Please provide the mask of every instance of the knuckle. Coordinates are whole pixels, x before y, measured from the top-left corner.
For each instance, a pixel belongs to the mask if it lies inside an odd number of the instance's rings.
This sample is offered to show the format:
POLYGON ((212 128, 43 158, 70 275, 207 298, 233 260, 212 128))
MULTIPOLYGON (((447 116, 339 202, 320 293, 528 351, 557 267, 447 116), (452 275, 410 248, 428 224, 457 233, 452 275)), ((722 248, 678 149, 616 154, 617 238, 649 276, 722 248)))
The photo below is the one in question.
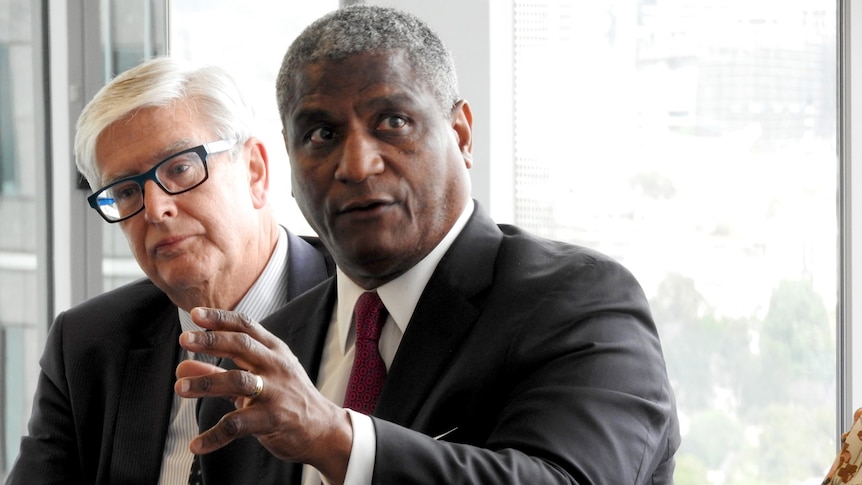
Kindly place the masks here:
POLYGON ((241 372, 241 380, 240 384, 242 388, 246 394, 250 394, 254 389, 256 385, 256 379, 254 375, 250 372, 241 372))
POLYGON ((202 376, 196 380, 198 390, 202 392, 206 392, 210 391, 213 387, 213 379, 209 376, 202 376))
POLYGON ((231 384, 232 386, 241 390, 246 388, 247 377, 248 373, 244 371, 240 370, 231 370, 228 374, 230 378, 231 384))
POLYGON ((254 320, 252 320, 249 316, 244 313, 238 313, 237 316, 239 320, 239 322, 243 327, 250 328, 254 326, 255 324, 254 320))
POLYGON ((246 429, 245 421, 235 413, 229 413, 222 418, 219 424, 222 432, 227 438, 235 438, 241 436, 243 436, 246 429))
POLYGON ((238 344, 243 352, 247 352, 252 351, 255 347, 255 340, 246 334, 238 334, 238 344))
POLYGON ((222 309, 215 309, 213 312, 213 319, 219 323, 224 323, 229 321, 229 313, 222 309))
POLYGON ((231 325, 238 326, 242 328, 252 328, 257 324, 254 320, 246 314, 241 312, 237 312, 221 309, 213 309, 212 312, 211 318, 216 322, 223 325, 231 325))
POLYGON ((203 347, 210 348, 215 347, 218 338, 216 332, 203 332, 200 339, 200 343, 203 347))

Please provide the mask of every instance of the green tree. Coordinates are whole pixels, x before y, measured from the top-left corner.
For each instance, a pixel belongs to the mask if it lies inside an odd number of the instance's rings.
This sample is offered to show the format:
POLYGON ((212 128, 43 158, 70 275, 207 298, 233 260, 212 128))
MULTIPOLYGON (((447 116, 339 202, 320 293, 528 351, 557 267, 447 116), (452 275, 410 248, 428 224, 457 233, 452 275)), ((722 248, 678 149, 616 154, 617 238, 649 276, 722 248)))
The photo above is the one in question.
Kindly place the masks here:
POLYGON ((796 379, 832 380, 834 373, 834 336, 831 330, 828 312, 820 296, 816 292, 809 280, 781 281, 772 295, 768 312, 764 320, 761 338, 763 355, 769 362, 786 370, 786 377, 796 379))
POLYGON ((678 274, 670 274, 661 283, 651 305, 663 342, 669 375, 674 383, 676 395, 681 408, 690 413, 711 408, 715 401, 717 393, 731 391, 735 394, 741 393, 740 375, 746 375, 753 358, 750 348, 750 329, 753 324, 749 319, 717 319, 703 296, 698 292, 692 279, 678 274))
POLYGON ((794 403, 805 406, 818 406, 834 387, 835 379, 835 349, 834 336, 827 310, 821 298, 815 291, 809 280, 781 281, 773 292, 767 314, 760 329, 759 359, 748 374, 756 378, 749 382, 744 392, 745 412, 751 412, 753 418, 759 409, 766 408, 769 404, 784 405, 794 403))

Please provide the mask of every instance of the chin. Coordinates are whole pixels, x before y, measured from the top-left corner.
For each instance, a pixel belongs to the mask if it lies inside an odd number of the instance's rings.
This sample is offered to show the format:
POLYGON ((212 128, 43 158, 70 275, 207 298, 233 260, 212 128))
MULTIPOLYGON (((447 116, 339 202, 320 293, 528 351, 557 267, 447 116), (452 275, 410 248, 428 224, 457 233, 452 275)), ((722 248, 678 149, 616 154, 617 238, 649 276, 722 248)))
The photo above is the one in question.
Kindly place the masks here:
POLYGON ((183 267, 172 267, 170 269, 159 271, 156 278, 150 278, 154 281, 161 281, 163 285, 175 290, 199 287, 205 278, 193 268, 183 267))

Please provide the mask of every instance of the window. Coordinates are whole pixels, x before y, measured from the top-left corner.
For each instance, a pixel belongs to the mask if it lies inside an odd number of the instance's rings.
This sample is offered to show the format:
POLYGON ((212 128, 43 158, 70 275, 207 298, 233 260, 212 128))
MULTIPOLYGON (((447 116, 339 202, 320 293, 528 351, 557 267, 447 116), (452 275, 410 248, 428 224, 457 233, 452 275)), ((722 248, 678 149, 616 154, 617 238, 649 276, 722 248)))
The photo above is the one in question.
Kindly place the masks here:
POLYGON ((0 478, 4 477, 18 451, 19 438, 25 431, 38 369, 37 364, 46 327, 45 319, 51 311, 47 287, 46 205, 51 196, 45 177, 47 155, 44 148, 43 135, 44 118, 42 84, 37 80, 42 58, 39 29, 34 27, 33 19, 39 19, 40 9, 27 0, 0 0, 0 220, 2 224, 0 231, 0 411, 0 478))
POLYGON ((515 223, 542 235, 594 247, 621 260, 643 284, 660 331, 684 432, 675 475, 677 485, 820 483, 835 453, 837 260, 836 4, 832 1, 781 3, 763 1, 733 2, 718 0, 636 1, 515 0, 514 5, 515 223))
POLYGON ((8 45, 0 44, 0 194, 16 193, 18 184, 16 173, 16 148, 15 129, 13 113, 12 90, 12 79, 8 45))

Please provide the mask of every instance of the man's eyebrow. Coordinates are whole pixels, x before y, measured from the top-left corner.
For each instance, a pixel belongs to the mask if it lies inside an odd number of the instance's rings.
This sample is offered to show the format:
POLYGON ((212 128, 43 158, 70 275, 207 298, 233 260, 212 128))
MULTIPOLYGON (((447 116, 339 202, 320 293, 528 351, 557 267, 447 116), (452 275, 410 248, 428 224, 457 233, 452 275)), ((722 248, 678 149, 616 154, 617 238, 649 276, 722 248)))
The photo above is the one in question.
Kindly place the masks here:
POLYGON ((370 99, 363 103, 363 105, 374 109, 399 107, 404 106, 410 107, 416 104, 415 98, 404 93, 396 93, 387 95, 375 97, 370 99))
POLYGON ((300 108, 290 117, 292 124, 306 124, 318 121, 331 119, 329 112, 321 108, 313 107, 307 108, 300 108))

